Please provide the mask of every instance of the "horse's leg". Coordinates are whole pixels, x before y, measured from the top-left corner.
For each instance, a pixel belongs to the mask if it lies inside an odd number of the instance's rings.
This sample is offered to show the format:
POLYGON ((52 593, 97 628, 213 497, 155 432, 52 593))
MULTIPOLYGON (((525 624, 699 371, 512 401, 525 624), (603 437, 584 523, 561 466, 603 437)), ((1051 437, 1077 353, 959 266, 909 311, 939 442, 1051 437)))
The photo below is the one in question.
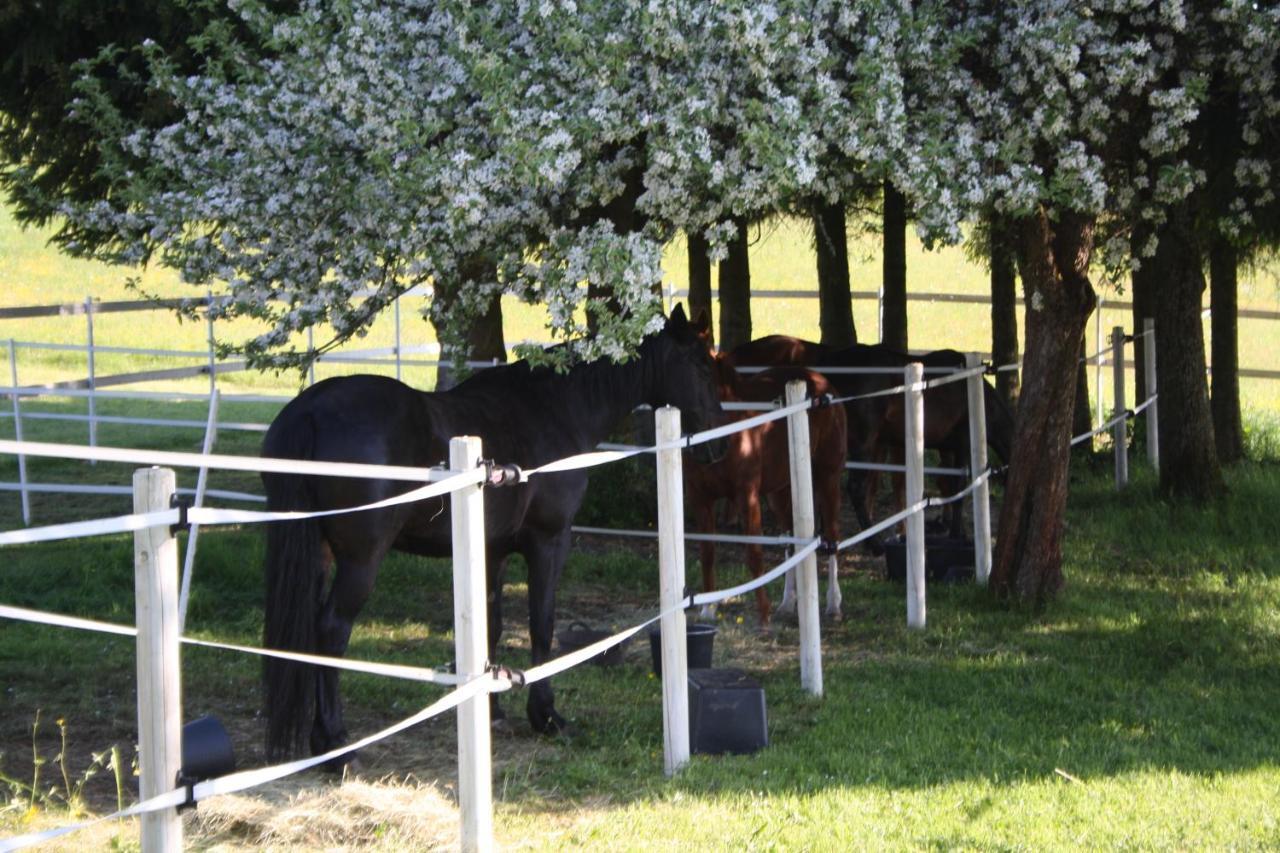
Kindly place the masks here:
MULTIPOLYGON (((783 598, 775 611, 780 615, 794 616, 798 606, 798 600, 796 594, 795 568, 785 573, 783 598)), ((792 510, 789 498, 789 491, 777 492, 770 496, 770 505, 780 525, 786 525, 792 521, 792 510)))
MULTIPOLYGON (((859 468, 851 468, 848 477, 848 491, 851 503, 861 529, 866 530, 872 526, 872 510, 879 483, 879 471, 859 468)), ((880 556, 885 552, 879 535, 864 540, 866 548, 875 556, 880 556)), ((849 462, 862 462, 875 461, 875 452, 865 452, 860 448, 849 453, 849 462)))
MULTIPOLYGON (((347 650, 355 618, 367 600, 372 588, 384 550, 361 560, 336 559, 333 582, 318 619, 317 630, 317 655, 341 657, 347 650)), ((318 671, 314 722, 310 737, 310 745, 313 756, 325 753, 347 742, 347 732, 342 716, 342 707, 339 691, 339 669, 321 666, 318 671)), ((337 769, 354 758, 353 753, 334 759, 332 769, 337 769)))
MULTIPOLYGON (((717 582, 715 568, 715 542, 704 541, 699 543, 699 557, 702 574, 704 592, 711 592, 717 589, 717 582)), ((695 515, 695 523, 699 532, 706 534, 714 534, 716 529, 715 516, 715 500, 692 495, 695 515)), ((703 605, 700 611, 700 617, 706 619, 714 619, 716 606, 710 603, 703 605)))
MULTIPOLYGON (((559 579, 570 545, 570 530, 568 526, 553 534, 531 532, 522 550, 528 565, 528 600, 532 665, 536 666, 550 659, 554 622, 555 595, 559 579)), ((526 712, 535 731, 552 734, 565 730, 565 719, 554 709, 552 688, 546 679, 530 685, 526 712)))
MULTIPOLYGON (((950 538, 957 540, 965 540, 964 519, 964 500, 956 500, 945 506, 949 514, 949 522, 950 538)), ((964 455, 955 450, 945 450, 939 455, 945 460, 944 465, 948 467, 965 468, 964 455)), ((955 495, 964 488, 965 482, 963 476, 948 476, 941 481, 945 486, 945 490, 948 495, 955 495)))
POLYGON ((828 580, 826 602, 826 615, 835 621, 842 618, 842 597, 837 575, 838 563, 838 552, 836 548, 839 543, 840 487, 838 474, 834 476, 826 472, 822 472, 816 479, 818 504, 821 516, 820 520, 822 537, 824 541, 819 553, 825 555, 827 562, 828 580))
MULTIPOLYGON (((762 536, 762 509, 758 490, 748 489, 743 496, 743 522, 746 536, 762 536)), ((759 544, 748 544, 747 549, 748 567, 753 578, 758 578, 763 572, 763 560, 762 549, 759 544)), ((762 586, 756 588, 755 593, 761 628, 765 628, 769 625, 771 607, 766 590, 762 586)))
MULTIPOLYGON (((894 500, 894 509, 895 513, 905 509, 906 505, 905 490, 906 476, 904 471, 896 471, 891 474, 894 500)), ((898 448, 885 448, 884 455, 884 461, 900 466, 905 465, 905 451, 898 448)), ((906 520, 902 519, 896 526, 900 535, 905 538, 906 532, 906 520)))
MULTIPOLYGON (((490 661, 497 661, 497 649, 503 628, 502 600, 506 563, 506 555, 497 556, 492 549, 487 547, 487 583, 488 649, 490 661)), ((491 723, 498 723, 506 718, 500 706, 499 693, 490 693, 490 715, 491 723)))

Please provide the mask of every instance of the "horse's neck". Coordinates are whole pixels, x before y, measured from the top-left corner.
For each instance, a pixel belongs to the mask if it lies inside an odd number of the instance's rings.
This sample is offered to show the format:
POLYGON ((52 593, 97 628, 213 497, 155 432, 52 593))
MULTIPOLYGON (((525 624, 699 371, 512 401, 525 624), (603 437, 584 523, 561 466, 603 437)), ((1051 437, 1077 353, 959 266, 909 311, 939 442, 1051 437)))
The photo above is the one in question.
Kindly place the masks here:
POLYGON ((583 450, 590 449, 608 437, 620 421, 638 406, 653 399, 656 382, 655 372, 645 359, 637 358, 621 365, 604 359, 578 366, 546 383, 542 391, 545 396, 545 405, 565 413, 566 429, 571 429, 576 444, 583 450))
POLYGON ((739 402, 743 400, 743 390, 744 378, 738 371, 732 360, 728 359, 723 356, 715 356, 714 366, 716 371, 718 392, 722 402, 739 402))

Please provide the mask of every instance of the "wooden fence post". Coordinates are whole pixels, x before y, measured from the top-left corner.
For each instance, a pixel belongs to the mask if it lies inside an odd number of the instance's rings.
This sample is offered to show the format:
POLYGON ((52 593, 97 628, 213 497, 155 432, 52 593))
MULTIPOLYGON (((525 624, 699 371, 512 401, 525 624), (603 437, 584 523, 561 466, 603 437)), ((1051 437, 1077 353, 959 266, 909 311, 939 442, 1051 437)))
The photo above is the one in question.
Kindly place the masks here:
POLYGON ((210 378, 210 396, 217 393, 216 347, 213 314, 213 302, 214 298, 210 287, 207 291, 206 302, 206 325, 208 352, 208 366, 210 378))
POLYGON ((1114 405, 1113 418, 1119 418, 1113 427, 1113 439, 1115 458, 1115 483, 1117 491, 1123 489, 1128 484, 1127 419, 1121 417, 1126 410, 1124 380, 1124 348, 1125 338, 1123 326, 1113 327, 1111 338, 1113 367, 1114 405))
MULTIPOLYGON (((96 394, 96 368, 93 301, 91 296, 86 296, 84 304, 87 328, 87 349, 88 414, 89 432, 89 447, 97 447, 96 394)), ((96 460, 89 460, 91 465, 96 465, 96 460)))
MULTIPOLYGON (((1099 426, 1105 422, 1103 395, 1103 365, 1105 361, 1103 354, 1103 326, 1102 307, 1100 303, 1095 309, 1095 383, 1096 403, 1096 422, 1099 426)), ((1091 448, 1095 439, 1089 438, 1091 448)))
POLYGON ((398 381, 402 379, 402 344, 401 308, 400 303, 402 298, 398 296, 394 301, 395 346, 396 372, 395 377, 398 381))
MULTIPOLYGON (((199 525, 192 522, 189 528, 183 562, 179 598, 179 634, 185 633, 185 623, 189 603, 190 587, 198 541, 199 525)), ((205 456, 210 454, 216 440, 218 411, 220 396, 216 388, 211 393, 202 452, 205 456)), ((207 466, 201 466, 198 473, 196 490, 193 501, 193 506, 202 507, 206 490, 209 470, 207 466)))
MULTIPOLYGON (((800 642, 800 673, 802 689, 816 697, 823 694, 823 680, 816 553, 811 553, 792 569, 795 573, 800 642)), ((808 411, 803 409, 787 415, 790 463, 790 477, 793 517, 792 534, 800 540, 812 539, 815 528, 808 411)), ((807 398, 807 385, 802 379, 787 382, 785 400, 788 408, 802 402, 807 398)))
MULTIPOLYGON (((923 500, 923 396, 922 389, 923 365, 917 361, 907 365, 904 371, 905 391, 905 422, 906 506, 913 506, 923 500)), ((923 512, 914 512, 906 518, 907 535, 906 546, 907 566, 906 575, 907 621, 908 627, 922 629, 926 626, 925 555, 925 528, 923 512)))
MULTIPOLYGON (((484 673, 488 665, 487 582, 483 488, 477 483, 451 493, 456 671, 463 683, 484 673)), ((486 851, 493 849, 491 760, 489 694, 481 693, 460 704, 457 710, 458 746, 458 795, 461 818, 461 849, 465 851, 486 851)), ((480 463, 482 450, 480 437, 453 437, 450 442, 450 468, 457 473, 471 471, 480 463)))
POLYGON ((684 509, 681 450, 678 444, 681 429, 679 410, 668 405, 655 410, 655 430, 657 445, 657 485, 659 552, 660 606, 664 614, 660 619, 664 733, 664 770, 667 776, 673 775, 689 761, 690 751, 686 626, 684 609, 678 606, 685 596, 684 509))
MULTIPOLYGON (((308 386, 315 385, 315 365, 316 361, 313 356, 308 365, 307 376, 308 374, 308 386)), ((309 355, 314 355, 314 327, 308 327, 307 332, 308 351, 309 355)))
MULTIPOLYGON (((985 378, 980 372, 967 377, 970 444, 970 477, 981 477, 988 467, 985 401, 985 378)), ((978 585, 987 586, 992 564, 989 480, 983 480, 973 491, 972 496, 975 555, 975 580, 978 585)), ((981 363, 979 354, 971 352, 965 355, 966 368, 971 369, 978 367, 981 363)))
MULTIPOLYGON (((23 442, 23 434, 21 414, 20 396, 17 392, 18 386, 18 372, 16 360, 16 345, 14 339, 10 338, 8 344, 8 351, 11 379, 11 387, 15 390, 11 396, 15 430, 15 441, 23 442)), ((18 453, 19 485, 22 511, 24 525, 31 525, 30 493, 27 487, 28 479, 27 475, 26 456, 18 453)))
POLYGON ((1144 318, 1144 330, 1146 334, 1144 356, 1145 387, 1149 398, 1153 398, 1146 411, 1146 438, 1148 459, 1154 470, 1158 472, 1160 467, 1159 454, 1158 394, 1156 348, 1156 336, 1153 318, 1144 318))
MULTIPOLYGON (((178 618, 178 568, 176 540, 169 526, 161 525, 138 530, 134 533, 137 646, 137 691, 139 734, 140 798, 146 800, 174 790, 181 763, 182 715, 178 618)), ((154 468, 136 469, 133 480, 135 514, 169 509, 176 481, 173 469, 154 468)), ((175 807, 141 815, 141 843, 144 853, 180 850, 182 845, 182 823, 175 807)))

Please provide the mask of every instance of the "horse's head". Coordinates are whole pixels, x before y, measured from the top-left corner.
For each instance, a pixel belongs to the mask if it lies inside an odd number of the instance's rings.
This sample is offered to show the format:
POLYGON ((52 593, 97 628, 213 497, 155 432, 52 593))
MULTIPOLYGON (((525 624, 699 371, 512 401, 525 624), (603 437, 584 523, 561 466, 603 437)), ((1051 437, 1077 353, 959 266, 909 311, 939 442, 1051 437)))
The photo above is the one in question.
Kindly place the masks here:
MULTIPOLYGON (((720 423, 722 414, 719 389, 708 344, 709 322, 703 313, 693 322, 689 321, 682 306, 677 306, 670 315, 662 331, 650 339, 656 361, 655 381, 650 402, 654 405, 674 405, 681 411, 683 429, 687 434, 702 431, 720 423)), ((695 459, 701 462, 711 462, 722 457, 727 449, 727 439, 720 438, 693 446, 692 451, 695 459)))

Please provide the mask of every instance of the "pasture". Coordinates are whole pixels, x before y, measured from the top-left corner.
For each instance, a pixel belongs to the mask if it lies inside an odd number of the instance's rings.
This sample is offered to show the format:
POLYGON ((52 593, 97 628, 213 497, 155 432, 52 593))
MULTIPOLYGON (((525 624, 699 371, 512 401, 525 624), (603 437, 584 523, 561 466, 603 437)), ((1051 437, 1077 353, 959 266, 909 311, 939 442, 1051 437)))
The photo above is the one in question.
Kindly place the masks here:
MULTIPOLYGON (((1280 611, 1276 390, 1244 381, 1254 451, 1271 458, 1229 471, 1230 495, 1220 507, 1169 506, 1154 500, 1154 479, 1136 457, 1134 483, 1123 495, 1112 491, 1108 458, 1074 466, 1062 597, 1042 614, 1008 610, 971 586, 930 585, 928 630, 906 630, 902 587, 883 580, 883 563, 860 552, 841 555, 845 619, 823 624, 826 697, 815 702, 798 688, 796 626, 782 622, 762 636, 748 598, 720 612, 715 665, 743 667, 760 678, 767 692, 770 747, 750 757, 698 757, 673 781, 663 777, 660 684, 651 676, 643 634, 618 668, 580 667, 555 679, 559 706, 575 727, 568 737, 546 738, 530 732, 520 695, 502 697, 512 725, 494 741, 495 827, 499 843, 510 848, 703 849, 954 848, 1271 848, 1280 844, 1280 611)), ((86 779, 93 756, 117 744, 128 757, 135 724, 132 641, 10 622, 0 624, 0 670, 5 691, 0 722, 0 838, 116 808, 116 781, 106 769, 86 779)), ((186 818, 190 845, 218 849, 419 849, 451 844, 456 816, 448 799, 455 769, 454 722, 449 714, 363 752, 362 782, 339 787, 321 773, 203 804, 186 818)), ((133 620, 132 541, 127 536, 7 548, 0 602, 119 622, 133 620)), ((393 555, 384 566, 352 641, 351 657, 433 666, 453 657, 449 563, 393 555)), ((652 614, 658 598, 653 546, 579 535, 560 587, 558 619, 622 628, 652 614)), ((261 530, 202 531, 188 627, 194 636, 253 645, 262 637, 261 530)), ((258 661, 196 647, 183 651, 186 716, 216 713, 230 729, 242 767, 263 762, 258 661)), ((84 293, 53 286, 99 274, 105 299, 115 273, 65 268, 9 231, 4 233, 6 305, 74 301, 84 293), (19 287, 42 270, 50 276, 30 295, 19 287)), ((399 720, 431 701, 438 689, 350 674, 343 677, 350 729, 357 735, 399 720)), ((639 462, 594 477, 584 523, 633 526, 644 521, 648 469, 639 462)), ((989 335, 982 308, 912 305, 912 345, 982 348, 989 335)), ((753 278, 760 288, 812 287, 803 230, 782 224, 762 243, 753 278)), ((201 346, 203 330, 157 315, 118 315, 98 331, 99 344, 201 346)), ((985 277, 958 253, 914 256, 908 267, 919 290, 982 291, 985 277)), ((128 498, 46 495, 32 500, 36 524, 127 512, 128 498)), ((757 301, 755 333, 816 334, 816 300, 757 301)), ((104 424, 101 443, 195 451, 201 433, 104 424)), ((63 482, 127 482, 128 466, 31 460, 33 479, 63 482)), ((522 566, 510 570, 502 661, 527 663, 522 566)), ((204 419, 204 404, 100 401, 99 413, 204 419)), ((135 823, 100 826, 60 842, 65 849, 136 846, 135 823)), ((1251 335, 1241 321, 1242 366, 1273 367, 1280 330, 1251 335)), ((83 375, 82 361, 20 357, 24 382, 83 375)), ((84 443, 84 425, 45 421, 31 439, 84 443)), ((1276 310, 1276 286, 1262 270, 1240 303, 1276 310)), ((223 420, 265 423, 275 407, 240 402, 224 406, 223 420)), ((536 311, 508 313, 508 340, 540 337, 536 311)), ((64 326, 26 321, 8 336, 66 341, 64 326)), ((255 454, 259 434, 225 431, 219 452, 255 454)), ((210 486, 261 492, 254 475, 220 474, 210 486)), ((279 388, 278 379, 234 374, 225 390, 279 388)), ((16 495, 0 495, 2 529, 22 526, 16 495)), ((747 575, 734 549, 725 549, 721 577, 734 583, 747 575)), ((874 337, 870 303, 855 303, 859 335, 874 337)), ((855 276, 855 289, 876 278, 873 260, 855 276)), ((683 254, 672 252, 672 282, 681 287, 683 254)), ((80 403, 45 403, 26 410, 82 410, 80 403)), ((688 585, 698 585, 695 550, 688 549, 688 585)), ((386 345, 388 330, 381 325, 363 345, 386 345)), ((4 458, 0 479, 16 481, 16 463, 4 458)))

